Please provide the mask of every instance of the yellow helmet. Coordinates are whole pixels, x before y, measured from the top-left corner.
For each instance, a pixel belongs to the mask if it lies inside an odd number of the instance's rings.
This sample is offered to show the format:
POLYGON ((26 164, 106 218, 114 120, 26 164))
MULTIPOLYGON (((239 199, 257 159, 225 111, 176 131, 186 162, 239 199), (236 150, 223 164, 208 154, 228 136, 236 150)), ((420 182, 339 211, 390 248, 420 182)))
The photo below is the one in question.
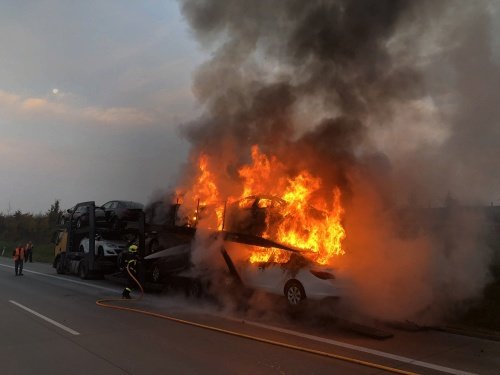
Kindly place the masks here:
POLYGON ((138 248, 137 245, 132 245, 129 247, 129 251, 132 252, 137 252, 138 248))

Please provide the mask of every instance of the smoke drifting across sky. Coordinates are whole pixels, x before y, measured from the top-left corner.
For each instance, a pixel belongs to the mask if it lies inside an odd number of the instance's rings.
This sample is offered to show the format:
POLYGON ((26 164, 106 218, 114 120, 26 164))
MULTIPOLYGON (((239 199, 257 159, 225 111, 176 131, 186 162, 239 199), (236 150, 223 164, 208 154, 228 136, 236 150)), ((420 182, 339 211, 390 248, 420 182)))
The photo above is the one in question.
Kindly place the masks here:
MULTIPOLYGON (((403 202, 417 194, 424 204, 440 204, 449 191, 461 199, 488 203, 496 197, 500 176, 493 164, 496 159, 498 134, 494 87, 499 69, 492 56, 491 25, 495 9, 487 3, 407 1, 336 1, 239 2, 183 1, 183 12, 191 24, 200 42, 213 48, 214 56, 200 68, 193 89, 209 114, 185 129, 194 147, 215 148, 222 143, 233 142, 238 146, 256 144, 276 150, 285 145, 317 142, 321 150, 341 158, 361 159, 369 154, 379 162, 388 162, 399 180, 407 183, 398 196, 403 202), (420 166, 420 177, 407 172, 408 166, 420 166)), ((247 147, 234 147, 247 155, 247 147)))
POLYGON ((396 319, 421 314, 439 301, 455 302, 475 295, 485 283, 487 256, 477 241, 479 218, 459 219, 455 227, 464 237, 454 245, 454 251, 434 239, 421 235, 401 240, 395 235, 389 210, 410 204, 418 206, 442 205, 448 192, 467 203, 488 203, 495 199, 500 185, 500 173, 495 164, 500 155, 498 122, 500 107, 495 104, 495 84, 500 73, 492 53, 491 27, 497 13, 491 2, 405 1, 401 0, 335 1, 208 1, 183 0, 182 9, 200 43, 214 51, 211 59, 199 68, 194 81, 194 92, 206 109, 205 115, 184 127, 184 134, 191 143, 193 158, 201 152, 208 154, 221 170, 219 185, 227 196, 238 179, 237 168, 250 159, 250 147, 254 144, 286 161, 290 176, 304 167, 320 176, 326 189, 341 187, 345 206, 348 255, 344 261, 349 264, 359 284, 358 303, 374 307, 372 314, 396 319), (370 270, 380 270, 380 277, 367 276, 370 270), (461 289, 464 293, 452 293, 451 288, 461 289), (392 308, 398 300, 403 307, 392 308), (408 297, 408 290, 416 293, 408 297))

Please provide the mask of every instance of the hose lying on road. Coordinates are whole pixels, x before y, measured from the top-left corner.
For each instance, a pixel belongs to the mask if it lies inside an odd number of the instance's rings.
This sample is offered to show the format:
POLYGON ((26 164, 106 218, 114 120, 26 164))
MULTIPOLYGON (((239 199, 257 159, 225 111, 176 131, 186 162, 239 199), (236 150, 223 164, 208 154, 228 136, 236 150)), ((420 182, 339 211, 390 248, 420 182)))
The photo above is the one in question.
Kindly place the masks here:
POLYGON ((133 312, 153 317, 209 330, 225 334, 278 346, 303 352, 344 361, 397 374, 415 375, 416 373, 361 360, 336 354, 316 350, 272 340, 233 331, 223 329, 198 323, 184 320, 161 314, 152 312, 145 310, 111 304, 111 302, 138 301, 142 299, 144 292, 142 285, 132 273, 128 264, 126 268, 129 275, 139 287, 140 293, 137 298, 126 299, 118 298, 100 299, 95 303, 102 307, 133 312))

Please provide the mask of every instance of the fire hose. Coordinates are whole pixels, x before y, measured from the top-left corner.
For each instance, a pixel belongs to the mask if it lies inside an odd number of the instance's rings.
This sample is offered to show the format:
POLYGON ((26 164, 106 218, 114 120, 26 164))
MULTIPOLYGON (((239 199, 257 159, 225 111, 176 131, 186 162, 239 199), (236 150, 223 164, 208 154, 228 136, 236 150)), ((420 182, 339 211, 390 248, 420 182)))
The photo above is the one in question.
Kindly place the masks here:
POLYGON ((149 311, 136 308, 115 305, 114 302, 135 301, 141 300, 144 294, 144 290, 138 279, 134 276, 129 267, 131 263, 127 263, 126 269, 128 274, 139 288, 140 292, 139 297, 127 299, 119 298, 115 298, 101 299, 96 301, 97 305, 102 307, 137 313, 174 322, 179 323, 233 336, 268 344, 276 346, 335 359, 397 374, 412 375, 416 375, 416 373, 382 365, 376 363, 365 361, 350 357, 321 351, 268 339, 206 325, 169 316, 149 311))

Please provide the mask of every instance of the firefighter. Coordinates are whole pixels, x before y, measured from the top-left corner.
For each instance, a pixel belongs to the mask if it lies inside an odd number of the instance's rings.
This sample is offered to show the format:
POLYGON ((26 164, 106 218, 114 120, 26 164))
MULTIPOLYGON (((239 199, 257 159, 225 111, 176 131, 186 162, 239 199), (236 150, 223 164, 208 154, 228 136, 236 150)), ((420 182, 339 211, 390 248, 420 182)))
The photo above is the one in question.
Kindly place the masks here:
POLYGON ((138 248, 139 247, 134 244, 129 247, 128 251, 123 253, 122 261, 123 267, 123 271, 128 279, 129 285, 123 289, 122 294, 122 299, 130 299, 130 295, 131 289, 135 284, 135 282, 132 277, 137 277, 138 248), (129 269, 130 273, 126 270, 129 269))
POLYGON ((17 276, 21 276, 23 275, 22 270, 23 272, 23 265, 25 257, 25 249, 21 246, 23 245, 19 245, 13 252, 13 256, 15 264, 15 275, 17 276))
POLYGON ((137 267, 138 255, 137 253, 138 249, 137 245, 134 244, 130 246, 128 251, 128 255, 125 261, 125 265, 130 271, 134 276, 137 276, 137 267))
POLYGON ((33 248, 34 247, 32 241, 30 241, 26 244, 25 253, 25 258, 26 264, 29 260, 30 264, 32 262, 33 248))
POLYGON ((127 287, 123 289, 122 294, 122 299, 131 299, 130 292, 131 294, 131 288, 127 287))

